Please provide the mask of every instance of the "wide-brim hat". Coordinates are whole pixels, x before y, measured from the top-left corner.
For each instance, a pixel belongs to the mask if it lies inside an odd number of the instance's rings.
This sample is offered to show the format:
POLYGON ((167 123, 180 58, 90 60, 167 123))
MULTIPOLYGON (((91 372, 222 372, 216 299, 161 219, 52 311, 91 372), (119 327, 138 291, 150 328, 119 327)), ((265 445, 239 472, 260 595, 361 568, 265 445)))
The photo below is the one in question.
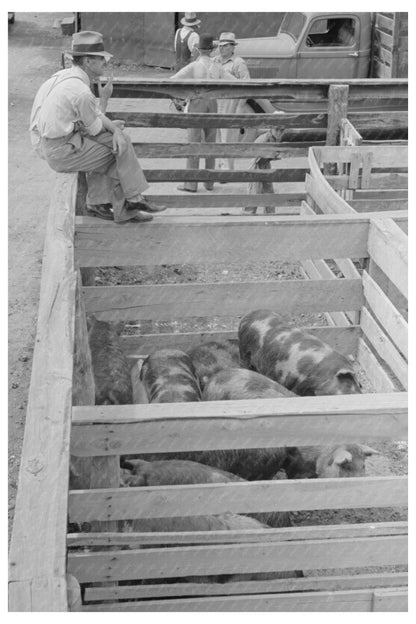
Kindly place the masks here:
POLYGON ((70 58, 84 56, 99 56, 104 57, 107 62, 114 56, 110 53, 104 50, 103 34, 93 31, 80 31, 73 34, 72 41, 71 50, 65 54, 70 58))
POLYGON ((216 46, 216 44, 213 36, 207 33, 204 33, 200 35, 198 44, 197 45, 198 49, 203 50, 213 50, 216 46))
POLYGON ((195 26, 200 24, 202 22, 196 17, 196 13, 186 13, 185 11, 185 16, 180 20, 183 26, 195 26))
POLYGON ((216 43, 220 46, 230 44, 234 45, 238 45, 238 43, 235 38, 235 34, 232 32, 223 32, 222 34, 221 32, 219 39, 216 43))

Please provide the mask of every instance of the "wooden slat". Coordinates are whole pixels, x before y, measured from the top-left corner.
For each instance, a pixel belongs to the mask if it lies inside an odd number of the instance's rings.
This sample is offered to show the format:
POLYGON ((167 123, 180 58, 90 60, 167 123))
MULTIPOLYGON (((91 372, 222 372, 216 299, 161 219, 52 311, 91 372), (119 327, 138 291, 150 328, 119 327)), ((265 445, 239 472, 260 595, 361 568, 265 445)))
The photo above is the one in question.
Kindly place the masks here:
MULTIPOLYGON (((321 211, 325 214, 354 214, 355 212, 341 196, 337 194, 336 190, 330 186, 326 179, 321 175, 312 177, 312 176, 306 173, 305 182, 305 187, 306 193, 310 195, 321 211)), ((336 253, 334 255, 340 256, 342 254, 336 253)))
POLYGON ((368 243, 369 252, 371 257, 406 298, 408 295, 408 260, 407 237, 393 221, 378 218, 371 221, 368 243))
POLYGON ((381 359, 384 360, 399 380, 403 387, 407 390, 408 386, 408 369, 406 362, 389 339, 370 314, 364 305, 361 312, 361 326, 364 334, 381 359))
POLYGON ((352 208, 358 212, 374 212, 389 211, 397 209, 398 210, 408 210, 408 201, 405 199, 367 199, 369 200, 361 199, 354 199, 352 200, 348 200, 348 202, 352 208))
POLYGON ((364 295, 373 312, 394 343, 405 357, 408 358, 408 325, 405 320, 375 281, 374 281, 365 270, 362 276, 363 281, 364 295))
POLYGON ((408 523, 403 521, 371 523, 298 527, 270 528, 266 532, 262 529, 254 529, 230 531, 220 531, 152 532, 134 532, 124 533, 120 532, 104 533, 80 533, 68 534, 67 543, 69 548, 81 547, 118 546, 129 546, 134 548, 139 546, 172 545, 220 543, 246 543, 320 539, 324 538, 329 540, 334 539, 376 536, 397 535, 407 535, 408 529, 408 523))
POLYGON ((98 588, 85 588, 85 601, 147 599, 160 597, 191 596, 204 596, 250 594, 258 594, 295 591, 333 591, 370 588, 405 586, 407 582, 407 573, 397 573, 395 574, 361 574, 353 576, 331 576, 290 579, 280 579, 265 581, 254 581, 223 583, 184 583, 158 584, 142 586, 126 586, 98 588))
MULTIPOLYGON (((220 611, 279 612, 360 612, 378 610, 385 611, 407 611, 407 591, 398 592, 378 593, 378 601, 375 608, 373 590, 356 590, 356 591, 296 593, 292 594, 262 594, 258 596, 250 596, 232 597, 175 599, 138 602, 108 603, 104 606, 106 611, 169 611, 216 612, 220 611)), ((83 606, 82 611, 103 611, 103 605, 83 606)))
POLYGON ((368 263, 368 273, 386 295, 407 322, 408 319, 408 298, 404 296, 387 276, 374 261, 371 257, 368 263))
POLYGON ((132 128, 126 128, 126 132, 133 140, 136 153, 139 158, 183 158, 194 155, 200 157, 213 156, 217 158, 222 157, 247 158, 261 156, 265 158, 276 158, 281 156, 299 159, 300 161, 307 156, 308 146, 302 147, 292 147, 287 143, 283 144, 279 143, 172 143, 160 143, 140 142, 144 138, 137 136, 139 133, 132 128))
POLYGON ((328 280, 293 280, 258 282, 178 284, 126 286, 85 287, 84 293, 87 312, 96 314, 100 320, 137 320, 158 318, 158 320, 181 319, 189 317, 218 316, 240 316, 252 310, 254 301, 261 301, 264 307, 277 310, 282 314, 305 312, 343 311, 347 308, 354 310, 359 310, 364 302, 361 279, 328 280))
POLYGON ((27 594, 10 594, 10 611, 35 610, 39 602, 52 605, 55 610, 67 611, 65 581, 67 490, 69 467, 69 449, 72 380, 76 274, 74 268, 72 237, 75 215, 76 175, 62 176, 54 192, 48 219, 42 265, 42 274, 36 339, 23 445, 10 554, 10 582, 31 581, 30 604, 26 602, 27 594), (63 579, 57 595, 56 590, 56 579, 63 579), (39 587, 39 580, 47 581, 44 587, 39 587))
POLYGON ((356 179, 352 179, 351 176, 342 175, 336 176, 328 176, 326 178, 333 188, 337 190, 347 188, 355 189, 358 188, 385 189, 407 189, 408 185, 408 174, 390 173, 385 174, 373 174, 365 179, 366 186, 362 186, 363 179, 361 175, 357 175, 356 179))
MULTIPOLYGON (((268 170, 231 170, 201 169, 147 169, 143 171, 148 182, 166 182, 189 181, 205 181, 210 180, 218 182, 258 182, 260 181, 280 183, 289 182, 301 182, 304 180, 305 172, 308 168, 306 165, 304 168, 296 168, 289 169, 286 167, 272 168, 268 170)), ((276 165, 281 163, 283 161, 277 161, 276 165)), ((287 162, 293 159, 286 159, 287 162)), ((402 182, 401 187, 405 186, 402 182)))
POLYGON ((254 572, 271 572, 279 570, 301 570, 358 567, 363 566, 407 564, 407 538, 400 536, 391 537, 359 538, 352 540, 332 540, 329 548, 327 540, 311 540, 306 550, 304 542, 268 543, 266 549, 264 544, 230 545, 152 549, 141 549, 134 551, 113 551, 109 553, 76 553, 68 555, 68 571, 81 582, 138 579, 179 577, 184 576, 254 572))
POLYGON ((358 347, 358 361, 365 372, 366 370, 366 375, 371 384, 371 385, 375 392, 393 392, 398 390, 388 374, 385 371, 379 363, 371 350, 367 345, 362 338, 359 338, 358 347))
POLYGON ((319 165, 321 165, 326 162, 350 163, 356 154, 363 156, 368 154, 372 154, 373 161, 372 166, 376 168, 390 168, 393 166, 399 168, 408 168, 408 149, 407 145, 388 146, 380 145, 360 145, 359 147, 353 146, 324 146, 317 148, 315 147, 311 148, 319 165))
MULTIPOLYGON (((366 257, 369 223, 368 217, 355 213, 351 208, 352 218, 346 222, 344 215, 307 217, 295 216, 281 217, 271 215, 231 217, 179 217, 170 220, 166 217, 157 217, 149 224, 115 225, 107 222, 97 223, 97 219, 83 217, 77 226, 75 240, 76 253, 80 266, 116 266, 192 263, 196 264, 211 263, 245 263, 249 257, 258 262, 272 260, 295 260, 341 257, 345 258, 366 257), (180 246, 178 240, 184 241, 180 246), (212 252, 215 248, 215 258, 212 252)), ((333 191, 335 197, 341 198, 333 191)))
POLYGON ((233 448, 257 448, 281 446, 329 445, 363 440, 407 439, 407 393, 376 394, 312 397, 299 397, 237 401, 139 405, 80 407, 73 408, 73 428, 71 436, 71 453, 78 456, 110 454, 117 448, 120 454, 165 452, 233 448), (161 423, 166 434, 161 439, 160 432, 161 423), (234 425, 230 431, 230 421, 234 425))
POLYGON ((386 17, 381 13, 376 13, 376 26, 385 30, 389 30, 391 33, 393 30, 393 19, 386 17))
POLYGON ((403 587, 404 588, 382 589, 378 589, 374 591, 373 606, 373 612, 379 612, 391 611, 394 612, 408 612, 408 593, 407 588, 403 587))
MULTIPOLYGON (((218 332, 214 331, 212 332, 162 333, 158 334, 146 334, 123 336, 121 338, 121 342, 124 352, 129 356, 146 355, 160 348, 179 348, 186 351, 202 343, 209 341, 237 340, 237 331, 232 331, 218 332)), ((361 333, 359 326, 351 326, 342 328, 332 327, 314 327, 305 327, 305 330, 325 341, 342 354, 347 355, 355 355, 357 346, 358 338, 361 333)))
POLYGON ((342 118, 341 123, 340 145, 345 146, 360 145, 362 141, 362 137, 361 136, 351 122, 346 118, 342 118))
POLYGON ((383 507, 407 505, 407 477, 358 477, 346 479, 319 479, 268 481, 147 487, 109 488, 98 490, 70 490, 68 504, 70 522, 85 522, 97 520, 117 520, 141 518, 165 518, 198 515, 215 515, 229 512, 236 513, 258 513, 272 511, 292 511, 314 509, 348 509, 360 507, 383 507))
MULTIPOLYGON (((325 279, 325 277, 332 279, 337 279, 324 260, 314 260, 316 261, 307 260, 301 263, 306 274, 310 279, 315 280, 325 279)), ((327 314, 336 326, 341 326, 348 327, 350 323, 348 318, 344 312, 334 312, 331 314, 327 313, 327 314)))
MULTIPOLYGON (((323 113, 307 113, 278 115, 270 114, 231 114, 205 113, 190 113, 183 115, 175 113, 163 113, 143 112, 141 104, 129 99, 116 100, 110 100, 106 114, 112 119, 121 119, 128 127, 157 128, 197 128, 201 127, 210 128, 269 128, 282 126, 286 129, 293 128, 327 128, 327 115, 323 113)), ((396 117, 402 113, 394 113, 396 117)))
MULTIPOLYGON (((276 206, 284 206, 292 202, 295 205, 305 198, 304 185, 296 184, 298 191, 272 194, 257 194, 253 195, 249 194, 213 194, 201 195, 197 194, 155 195, 151 195, 151 199, 154 203, 166 206, 168 208, 198 208, 219 207, 223 208, 234 207, 258 206, 262 202, 267 202, 267 205, 276 206), (299 192, 302 188, 304 192, 299 192)), ((276 186, 278 191, 279 185, 276 186)))

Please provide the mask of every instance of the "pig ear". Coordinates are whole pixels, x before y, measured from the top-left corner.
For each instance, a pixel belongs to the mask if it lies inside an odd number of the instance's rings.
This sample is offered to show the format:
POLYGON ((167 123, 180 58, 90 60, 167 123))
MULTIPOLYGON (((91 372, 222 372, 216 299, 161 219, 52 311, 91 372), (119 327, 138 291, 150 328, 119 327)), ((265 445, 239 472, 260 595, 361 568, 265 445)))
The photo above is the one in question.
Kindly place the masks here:
POLYGON ((376 455, 380 455, 381 453, 378 451, 366 445, 362 444, 359 444, 357 445, 364 454, 366 456, 376 455))
POLYGON ((353 375, 352 371, 351 371, 347 369, 341 369, 336 373, 336 377, 341 380, 341 379, 346 378, 350 379, 354 379, 354 375, 353 375))
POLYGON ((351 463, 352 461, 352 457, 351 453, 344 448, 339 448, 334 451, 333 456, 333 463, 340 466, 346 463, 351 463))
POLYGON ((123 460, 123 468, 127 468, 127 469, 131 470, 138 466, 141 467, 150 463, 145 460, 139 459, 125 459, 127 460, 123 460))

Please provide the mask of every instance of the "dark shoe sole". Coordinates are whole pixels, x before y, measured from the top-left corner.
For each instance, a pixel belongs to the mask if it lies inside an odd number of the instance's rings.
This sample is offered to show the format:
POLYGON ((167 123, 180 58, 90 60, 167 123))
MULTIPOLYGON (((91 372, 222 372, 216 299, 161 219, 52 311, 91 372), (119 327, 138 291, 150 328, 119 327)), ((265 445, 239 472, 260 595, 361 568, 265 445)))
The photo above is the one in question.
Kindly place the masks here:
POLYGON ((104 220, 114 221, 114 215, 108 210, 96 208, 96 209, 87 207, 87 215, 90 216, 103 219, 104 220))
POLYGON ((133 222, 149 222, 153 220, 153 216, 147 213, 141 212, 139 211, 136 215, 132 216, 132 217, 122 221, 118 221, 117 224, 121 224, 133 222))

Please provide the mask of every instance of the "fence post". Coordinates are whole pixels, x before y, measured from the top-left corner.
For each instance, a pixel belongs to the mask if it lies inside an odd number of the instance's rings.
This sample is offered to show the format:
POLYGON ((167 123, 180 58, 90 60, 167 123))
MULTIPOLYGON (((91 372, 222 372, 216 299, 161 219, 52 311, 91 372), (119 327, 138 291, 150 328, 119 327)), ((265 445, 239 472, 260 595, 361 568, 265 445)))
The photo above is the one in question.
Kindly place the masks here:
MULTIPOLYGON (((336 84, 329 86, 328 97, 328 120, 326 145, 338 145, 341 129, 342 119, 347 118, 348 104, 349 85, 340 85, 336 84)), ((324 175, 334 175, 336 172, 336 165, 332 163, 328 163, 324 165, 324 175)))

